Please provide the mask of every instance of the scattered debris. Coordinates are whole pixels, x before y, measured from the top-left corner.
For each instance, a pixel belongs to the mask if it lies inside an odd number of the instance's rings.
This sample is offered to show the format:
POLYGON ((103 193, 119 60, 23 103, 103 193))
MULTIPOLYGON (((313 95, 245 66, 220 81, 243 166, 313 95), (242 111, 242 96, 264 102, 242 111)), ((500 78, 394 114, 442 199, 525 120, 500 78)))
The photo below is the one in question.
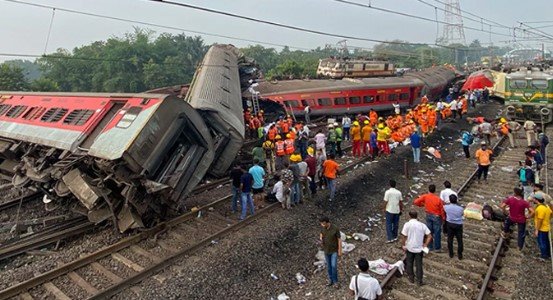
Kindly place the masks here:
POLYGON ((369 236, 366 235, 361 233, 354 233, 353 236, 354 239, 357 240, 366 241, 370 239, 369 236))
POLYGON ((277 280, 280 278, 278 276, 273 273, 270 274, 270 275, 273 280, 277 280))
POLYGON ((288 300, 291 298, 284 292, 282 293, 279 295, 278 294, 277 300, 288 300))
POLYGON ((304 284, 306 281, 305 275, 304 277, 301 273, 296 273, 295 277, 299 285, 300 284, 304 284))

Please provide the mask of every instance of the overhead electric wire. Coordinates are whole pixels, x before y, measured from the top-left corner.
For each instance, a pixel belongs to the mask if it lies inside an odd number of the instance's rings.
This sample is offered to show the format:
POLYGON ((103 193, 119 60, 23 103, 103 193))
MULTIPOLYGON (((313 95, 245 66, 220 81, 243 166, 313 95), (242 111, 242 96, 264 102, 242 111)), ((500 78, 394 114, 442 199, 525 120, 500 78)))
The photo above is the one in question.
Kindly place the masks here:
POLYGON ((282 44, 268 42, 225 35, 192 30, 174 26, 164 25, 148 22, 129 19, 86 12, 70 9, 41 4, 32 3, 18 0, 0 0, 1 1, 24 5, 32 6, 49 10, 54 9, 60 11, 76 14, 106 19, 123 22, 131 23, 148 26, 179 31, 201 35, 224 38, 239 41, 250 42, 265 45, 280 47, 288 47, 294 49, 308 51, 313 49, 302 47, 290 46, 282 44))
MULTIPOLYGON (((280 23, 278 22, 261 19, 237 14, 233 13, 205 7, 179 2, 167 0, 145 0, 145 1, 182 7, 186 8, 230 17, 273 26, 303 32, 345 39, 363 41, 387 44, 409 45, 418 46, 436 46, 454 50, 459 48, 433 43, 418 43, 399 41, 392 41, 375 39, 348 35, 337 33, 326 32, 318 30, 280 23)), ((468 51, 473 51, 470 49, 465 49, 468 51)))
MULTIPOLYGON (((421 20, 434 23, 438 22, 439 24, 448 25, 459 25, 443 21, 436 20, 429 18, 415 15, 385 8, 379 7, 373 6, 375 5, 364 4, 346 0, 329 0, 331 1, 349 5, 356 6, 368 9, 371 9, 388 13, 407 17, 421 20)), ((482 29, 464 25, 461 26, 465 29, 482 32, 489 33, 500 36, 506 36, 510 37, 512 35, 506 34, 489 31, 482 29)))

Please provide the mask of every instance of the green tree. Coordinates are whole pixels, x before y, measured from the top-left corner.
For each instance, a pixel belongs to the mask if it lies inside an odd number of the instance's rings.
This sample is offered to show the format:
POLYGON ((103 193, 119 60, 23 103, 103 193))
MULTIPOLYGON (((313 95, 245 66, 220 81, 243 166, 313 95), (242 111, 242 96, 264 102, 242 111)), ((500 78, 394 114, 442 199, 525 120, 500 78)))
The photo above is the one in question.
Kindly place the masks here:
POLYGON ((37 92, 48 92, 59 91, 60 89, 57 83, 51 79, 43 77, 35 80, 31 82, 30 87, 31 90, 37 92))
POLYGON ((29 84, 25 77, 24 73, 22 68, 8 64, 4 63, 0 65, 0 90, 11 91, 19 91, 28 90, 29 84))

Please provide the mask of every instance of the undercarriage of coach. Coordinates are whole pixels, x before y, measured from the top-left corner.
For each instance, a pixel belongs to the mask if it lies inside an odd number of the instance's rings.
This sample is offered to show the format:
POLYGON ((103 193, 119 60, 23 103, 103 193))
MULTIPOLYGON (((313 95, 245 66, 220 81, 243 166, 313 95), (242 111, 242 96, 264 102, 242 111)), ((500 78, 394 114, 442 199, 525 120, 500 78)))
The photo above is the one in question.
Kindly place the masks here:
POLYGON ((178 212, 181 199, 188 194, 201 178, 196 175, 198 169, 207 168, 213 159, 213 152, 200 144, 190 142, 194 137, 183 134, 175 136, 174 144, 166 148, 156 171, 151 174, 136 171, 129 157, 113 160, 94 158, 85 153, 77 154, 48 147, 5 140, 0 141, 0 155, 3 160, 0 164, 2 175, 7 180, 9 176, 15 188, 34 189, 44 194, 43 201, 49 208, 68 205, 73 211, 86 216, 93 224, 111 220, 121 232, 134 228, 151 226, 163 219, 178 212))
POLYGON ((553 121, 553 115, 552 111, 553 109, 553 105, 542 105, 530 104, 526 105, 514 104, 508 104, 507 109, 507 117, 512 118, 519 122, 523 122, 527 120, 531 120, 537 123, 549 123, 553 121))

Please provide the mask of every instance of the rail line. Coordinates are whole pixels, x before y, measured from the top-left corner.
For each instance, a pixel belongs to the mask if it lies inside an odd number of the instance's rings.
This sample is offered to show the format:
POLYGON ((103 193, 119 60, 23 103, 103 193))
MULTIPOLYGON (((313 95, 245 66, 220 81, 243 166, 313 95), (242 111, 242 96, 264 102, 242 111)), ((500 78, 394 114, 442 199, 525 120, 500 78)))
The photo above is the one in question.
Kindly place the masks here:
MULTIPOLYGON (((515 285, 508 279, 501 279, 505 277, 515 277, 514 271, 500 268, 502 264, 509 265, 517 265, 521 263, 522 255, 516 250, 509 251, 509 240, 501 237, 501 223, 484 220, 480 221, 465 219, 463 233, 464 250, 463 261, 456 258, 449 258, 445 244, 445 235, 442 234, 443 253, 435 253, 425 256, 424 263, 424 285, 417 289, 404 278, 398 280, 399 272, 397 268, 392 269, 380 283, 388 299, 432 299, 436 298, 455 299, 486 299, 490 297, 508 299, 514 293, 515 285)), ((495 210, 504 197, 510 194, 518 181, 515 171, 518 163, 524 154, 520 147, 513 149, 508 149, 502 145, 507 144, 506 139, 499 139, 493 148, 497 156, 491 166, 489 178, 490 184, 476 184, 476 171, 471 167, 459 171, 457 176, 451 180, 453 186, 460 186, 459 193, 461 203, 475 202, 480 204, 489 203, 495 210)), ((398 249, 392 252, 405 259, 403 252, 398 249)), ((525 140, 517 139, 518 145, 525 144, 525 140)))
MULTIPOLYGON (((258 211, 253 215, 241 221, 227 218, 223 212, 228 211, 228 201, 232 196, 226 196, 204 206, 137 234, 126 238, 116 243, 23 282, 14 285, 0 292, 0 300, 18 296, 25 299, 33 299, 32 294, 40 295, 44 292, 50 293, 57 298, 70 299, 62 287, 58 287, 52 282, 64 277, 69 280, 75 286, 81 288, 78 298, 103 299, 112 296, 153 275, 171 264, 177 259, 190 254, 207 245, 214 243, 222 237, 240 229, 280 207, 280 203, 273 203, 258 211), (82 277, 78 272, 85 269, 91 271, 109 281, 108 285, 100 287, 95 286, 82 277), (105 267, 115 265, 126 268, 126 272, 118 272, 118 268, 105 267)), ((347 165, 343 169, 348 170, 365 161, 369 158, 365 157, 347 165)), ((160 274, 154 277, 161 281, 160 274)))

